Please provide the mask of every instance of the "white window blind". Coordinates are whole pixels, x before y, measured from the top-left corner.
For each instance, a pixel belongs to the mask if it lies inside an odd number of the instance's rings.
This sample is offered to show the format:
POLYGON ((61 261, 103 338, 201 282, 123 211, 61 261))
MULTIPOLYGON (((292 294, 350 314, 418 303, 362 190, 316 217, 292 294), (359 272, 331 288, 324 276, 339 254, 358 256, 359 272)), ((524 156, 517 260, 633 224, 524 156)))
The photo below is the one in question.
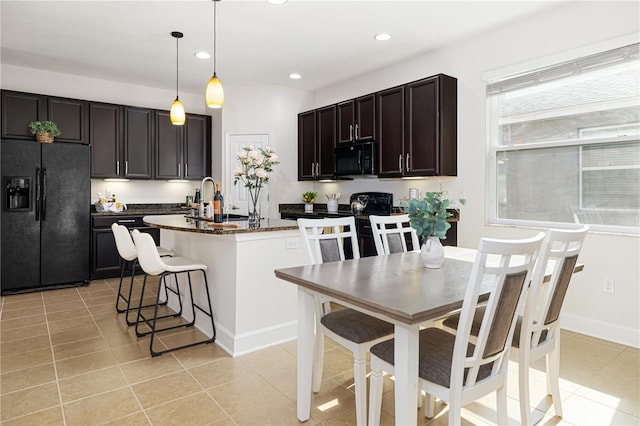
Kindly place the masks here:
POLYGON ((637 43, 527 72, 495 79, 486 84, 490 131, 492 202, 491 221, 498 223, 527 224, 589 223, 599 230, 640 233, 640 49, 637 43))

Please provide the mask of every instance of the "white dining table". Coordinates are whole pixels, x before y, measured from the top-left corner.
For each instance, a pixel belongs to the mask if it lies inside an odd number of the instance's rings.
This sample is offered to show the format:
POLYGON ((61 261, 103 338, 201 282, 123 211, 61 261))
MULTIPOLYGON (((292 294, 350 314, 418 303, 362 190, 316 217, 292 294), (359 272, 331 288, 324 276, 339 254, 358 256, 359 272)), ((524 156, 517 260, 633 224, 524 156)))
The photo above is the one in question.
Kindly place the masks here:
MULTIPOLYGON (((276 277, 298 285, 297 398, 297 419, 304 422, 310 418, 315 312, 314 295, 327 296, 340 304, 382 319, 394 324, 395 406, 395 421, 397 425, 415 425, 417 420, 418 370, 418 338, 420 325, 431 322, 461 308, 475 256, 477 250, 448 246, 445 250, 445 261, 440 269, 426 269, 418 252, 410 252, 274 270, 276 277)), ((481 289, 481 294, 489 294, 491 283, 481 289)), ((575 270, 580 270, 581 264, 575 270)))
POLYGON ((446 257, 443 266, 437 270, 424 268, 419 252, 412 252, 281 269, 274 271, 277 277, 298 285, 297 397, 297 416, 300 421, 307 421, 310 417, 312 368, 315 315, 314 294, 324 295, 341 304, 394 323, 395 343, 395 402, 396 424, 412 425, 417 423, 418 358, 418 335, 420 324, 433 320, 461 307, 467 282, 473 262, 475 250, 454 248, 446 248, 446 257))

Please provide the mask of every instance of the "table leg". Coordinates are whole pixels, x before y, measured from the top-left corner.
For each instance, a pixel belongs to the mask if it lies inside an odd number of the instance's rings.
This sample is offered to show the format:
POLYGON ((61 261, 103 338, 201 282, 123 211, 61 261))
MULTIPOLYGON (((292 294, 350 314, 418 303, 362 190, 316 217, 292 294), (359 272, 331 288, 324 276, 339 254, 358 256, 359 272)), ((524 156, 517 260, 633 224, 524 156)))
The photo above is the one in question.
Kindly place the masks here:
POLYGON ((403 325, 395 324, 394 366, 395 380, 395 421, 397 425, 417 425, 417 403, 418 381, 418 353, 419 347, 418 343, 419 329, 419 325, 403 325))
POLYGON ((297 352, 297 418, 301 421, 307 421, 310 417, 310 411, 311 399, 313 350, 314 334, 315 309, 314 296, 300 287, 298 290, 298 329, 297 352))

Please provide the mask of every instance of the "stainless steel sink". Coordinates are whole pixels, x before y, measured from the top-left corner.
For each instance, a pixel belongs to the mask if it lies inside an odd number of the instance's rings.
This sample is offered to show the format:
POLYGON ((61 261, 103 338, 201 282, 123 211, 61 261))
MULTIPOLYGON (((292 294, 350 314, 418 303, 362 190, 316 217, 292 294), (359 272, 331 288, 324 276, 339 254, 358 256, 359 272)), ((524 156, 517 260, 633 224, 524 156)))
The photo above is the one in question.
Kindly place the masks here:
MULTIPOLYGON (((248 216, 244 215, 234 214, 230 214, 228 215, 224 214, 223 217, 223 221, 243 221, 248 220, 248 216)), ((200 217, 193 215, 185 215, 185 218, 195 220, 205 221, 209 222, 213 222, 214 220, 213 218, 209 217, 200 217)))

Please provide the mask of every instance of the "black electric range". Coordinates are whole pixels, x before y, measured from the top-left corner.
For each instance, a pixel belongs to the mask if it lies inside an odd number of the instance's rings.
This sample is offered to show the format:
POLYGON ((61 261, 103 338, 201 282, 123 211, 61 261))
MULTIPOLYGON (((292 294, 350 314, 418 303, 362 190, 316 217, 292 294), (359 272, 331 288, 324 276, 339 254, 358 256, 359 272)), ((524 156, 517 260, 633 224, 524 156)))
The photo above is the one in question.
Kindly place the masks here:
POLYGON ((361 257, 375 256, 377 253, 371 226, 369 219, 369 215, 387 216, 391 215, 393 207, 393 194, 380 192, 361 192, 350 195, 350 204, 356 201, 360 201, 364 206, 363 210, 355 216, 358 239, 358 243, 361 257))

